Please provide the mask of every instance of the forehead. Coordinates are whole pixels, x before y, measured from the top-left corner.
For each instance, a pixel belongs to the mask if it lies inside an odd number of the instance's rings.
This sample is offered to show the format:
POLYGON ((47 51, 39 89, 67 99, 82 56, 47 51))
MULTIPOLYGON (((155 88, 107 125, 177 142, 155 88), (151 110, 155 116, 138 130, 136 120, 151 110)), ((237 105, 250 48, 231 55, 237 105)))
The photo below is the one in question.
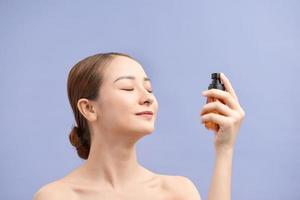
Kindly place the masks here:
POLYGON ((142 66, 136 61, 130 58, 123 56, 119 56, 115 57, 106 69, 105 72, 105 79, 110 82, 114 81, 116 79, 121 76, 136 76, 138 80, 139 79, 146 77, 146 74, 142 66))

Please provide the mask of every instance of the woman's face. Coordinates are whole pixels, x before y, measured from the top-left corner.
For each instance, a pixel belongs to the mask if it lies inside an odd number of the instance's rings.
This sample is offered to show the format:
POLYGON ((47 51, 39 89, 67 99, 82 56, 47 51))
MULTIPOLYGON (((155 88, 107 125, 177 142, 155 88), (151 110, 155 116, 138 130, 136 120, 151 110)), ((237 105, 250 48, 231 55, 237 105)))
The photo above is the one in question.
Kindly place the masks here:
POLYGON ((151 83, 141 65, 137 62, 129 58, 122 56, 117 56, 104 71, 103 78, 103 82, 99 92, 99 96, 97 100, 97 110, 100 128, 104 128, 104 131, 116 133, 130 134, 130 136, 139 137, 150 133, 154 130, 154 126, 157 114, 158 106, 157 100, 153 93, 151 93, 152 89, 151 83), (136 114, 143 111, 152 111, 153 113, 152 117, 136 114))

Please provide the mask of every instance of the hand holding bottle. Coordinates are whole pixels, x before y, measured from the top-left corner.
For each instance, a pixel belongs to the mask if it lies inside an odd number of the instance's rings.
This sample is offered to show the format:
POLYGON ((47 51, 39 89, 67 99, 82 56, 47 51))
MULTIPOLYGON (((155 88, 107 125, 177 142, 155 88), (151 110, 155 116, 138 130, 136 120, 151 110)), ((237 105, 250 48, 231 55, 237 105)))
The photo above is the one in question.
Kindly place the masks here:
POLYGON ((226 76, 222 73, 212 73, 213 83, 209 86, 210 89, 203 92, 202 94, 207 97, 207 104, 204 105, 200 114, 202 122, 205 124, 206 128, 213 130, 215 134, 214 143, 217 151, 230 149, 229 150, 233 149, 240 126, 245 116, 245 112, 240 105, 238 99, 232 86, 230 82, 226 76), (212 84, 218 82, 219 87, 211 87, 212 84), (224 84, 219 84, 221 80, 224 84))

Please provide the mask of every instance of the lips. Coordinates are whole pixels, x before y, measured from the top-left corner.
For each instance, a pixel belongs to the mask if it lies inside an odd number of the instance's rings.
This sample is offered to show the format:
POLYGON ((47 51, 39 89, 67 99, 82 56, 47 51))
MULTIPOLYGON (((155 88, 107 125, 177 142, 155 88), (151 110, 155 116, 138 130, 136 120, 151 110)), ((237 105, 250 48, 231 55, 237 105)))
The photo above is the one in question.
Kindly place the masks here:
POLYGON ((142 112, 136 113, 136 115, 145 115, 143 114, 148 115, 153 115, 153 112, 151 111, 144 111, 142 112))

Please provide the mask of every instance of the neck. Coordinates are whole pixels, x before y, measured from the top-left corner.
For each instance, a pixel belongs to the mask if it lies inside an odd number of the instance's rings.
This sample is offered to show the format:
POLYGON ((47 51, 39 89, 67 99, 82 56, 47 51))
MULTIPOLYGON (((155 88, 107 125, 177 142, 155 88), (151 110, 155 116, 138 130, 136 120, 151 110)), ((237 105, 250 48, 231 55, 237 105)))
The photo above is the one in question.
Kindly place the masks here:
POLYGON ((108 185, 113 188, 121 188, 128 183, 134 180, 141 175, 142 171, 142 167, 138 163, 136 154, 135 141, 131 138, 130 142, 128 137, 119 137, 123 133, 115 134, 100 134, 94 133, 97 137, 93 137, 89 155, 89 156, 83 167, 87 176, 91 177, 92 181, 101 182, 108 185), (116 138, 112 138, 113 135, 116 138))

